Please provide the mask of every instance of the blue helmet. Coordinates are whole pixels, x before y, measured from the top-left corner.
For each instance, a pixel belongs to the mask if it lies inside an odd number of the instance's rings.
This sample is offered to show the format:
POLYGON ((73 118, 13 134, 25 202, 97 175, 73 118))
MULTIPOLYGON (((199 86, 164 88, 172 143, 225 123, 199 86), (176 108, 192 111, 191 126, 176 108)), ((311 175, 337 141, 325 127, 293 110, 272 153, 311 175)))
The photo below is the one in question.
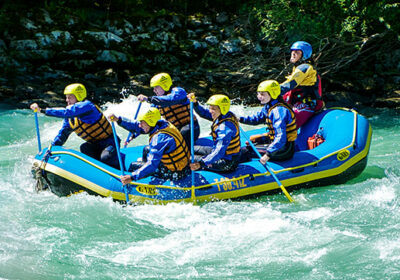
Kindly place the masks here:
POLYGON ((302 41, 298 41, 294 43, 293 44, 291 47, 291 51, 296 50, 301 50, 303 55, 302 58, 305 60, 309 59, 311 57, 312 51, 312 47, 308 42, 302 41))

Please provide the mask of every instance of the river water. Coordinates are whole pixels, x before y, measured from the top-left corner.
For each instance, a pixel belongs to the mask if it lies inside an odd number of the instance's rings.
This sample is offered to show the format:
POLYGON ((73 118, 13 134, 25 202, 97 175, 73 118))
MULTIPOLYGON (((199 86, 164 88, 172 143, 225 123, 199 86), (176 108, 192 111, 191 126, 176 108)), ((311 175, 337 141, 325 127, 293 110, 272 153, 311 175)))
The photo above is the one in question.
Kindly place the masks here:
MULTIPOLYGON (((400 163, 399 159, 400 113, 386 109, 365 109, 358 111, 368 117, 373 128, 373 137, 367 167, 361 175, 346 184, 292 191, 296 204, 288 203, 284 195, 262 196, 253 200, 215 202, 198 205, 185 204, 151 205, 124 207, 110 199, 81 194, 60 198, 48 192, 36 193, 30 171, 31 164, 37 149, 37 143, 33 113, 29 110, 15 110, 1 106, 0 114, 0 278, 9 279, 400 279, 400 163)), ((41 115, 39 119, 42 145, 47 146, 61 126, 61 120, 41 115)), ((103 104, 106 111, 131 117, 138 103, 134 98, 125 99, 121 104, 103 104)), ((72 134, 65 146, 78 149, 81 140, 72 134)), ((233 111, 239 114, 250 114, 259 108, 244 109, 240 106, 234 106, 233 111)), ((202 136, 209 134, 210 123, 201 121, 202 136)), ((143 145, 148 139, 141 135, 137 141, 143 145)), ((124 137, 128 134, 118 127, 117 131, 124 137)))

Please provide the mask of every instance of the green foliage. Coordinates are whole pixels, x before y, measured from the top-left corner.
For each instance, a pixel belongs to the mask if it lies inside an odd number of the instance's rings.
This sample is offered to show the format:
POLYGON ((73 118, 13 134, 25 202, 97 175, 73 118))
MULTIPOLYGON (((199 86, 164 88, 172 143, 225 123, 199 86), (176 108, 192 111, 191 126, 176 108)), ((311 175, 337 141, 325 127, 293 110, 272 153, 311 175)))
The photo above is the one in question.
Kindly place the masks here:
POLYGON ((253 26, 260 26, 258 35, 263 37, 271 43, 279 45, 283 42, 291 42, 302 39, 312 42, 322 38, 333 37, 348 41, 361 37, 366 37, 389 30, 399 32, 399 3, 389 4, 384 0, 373 1, 351 0, 334 0, 330 1, 322 0, 271 0, 267 1, 253 1, 242 6, 241 13, 249 13, 253 26))

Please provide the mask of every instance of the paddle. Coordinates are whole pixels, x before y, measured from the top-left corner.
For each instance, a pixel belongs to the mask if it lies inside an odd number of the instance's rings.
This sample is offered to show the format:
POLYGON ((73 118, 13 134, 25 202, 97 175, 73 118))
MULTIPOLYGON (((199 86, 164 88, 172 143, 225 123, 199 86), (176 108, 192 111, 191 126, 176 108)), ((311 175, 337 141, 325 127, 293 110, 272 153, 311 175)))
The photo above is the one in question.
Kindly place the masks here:
MULTIPOLYGON (((138 135, 133 135, 130 131, 129 133, 126 140, 124 144, 124 148, 126 148, 130 141, 138 135)), ((140 102, 136 111, 134 118, 136 120, 142 104, 142 102, 140 102)))
MULTIPOLYGON (((277 177, 271 168, 269 166, 267 161, 264 166, 264 163, 263 165, 272 176, 279 186, 289 201, 292 202, 294 201, 290 195, 282 184, 277 177)), ((240 129, 240 130, 242 134, 247 140, 252 148, 260 159, 261 159, 261 155, 251 141, 248 136, 242 128, 241 126, 240 129)))
MULTIPOLYGON (((190 101, 190 124, 191 148, 191 163, 194 163, 194 128, 193 111, 193 102, 191 98, 190 101)), ((195 175, 194 171, 192 170, 191 169, 192 183, 192 187, 194 187, 195 175)))
POLYGON ((42 149, 41 146, 40 134, 39 129, 38 117, 37 112, 37 108, 34 112, 35 121, 36 129, 37 139, 38 143, 38 147, 39 153, 40 153, 42 149))
MULTIPOLYGON (((114 139, 117 152, 117 154, 121 171, 122 172, 122 176, 126 175, 125 174, 120 153, 119 145, 115 128, 114 122, 111 122, 114 139)), ((128 186, 129 185, 125 185, 123 186, 126 198, 126 201, 128 205, 129 203, 128 186)))

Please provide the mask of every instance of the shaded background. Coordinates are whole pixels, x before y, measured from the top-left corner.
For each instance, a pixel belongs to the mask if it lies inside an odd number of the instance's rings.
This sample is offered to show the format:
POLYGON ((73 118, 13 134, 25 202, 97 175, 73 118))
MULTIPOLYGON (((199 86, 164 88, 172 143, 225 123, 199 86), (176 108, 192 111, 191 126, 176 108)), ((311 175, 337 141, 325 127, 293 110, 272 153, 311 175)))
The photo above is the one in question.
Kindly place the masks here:
POLYGON ((306 40, 313 45, 315 63, 322 77, 325 101, 330 105, 349 106, 400 107, 400 95, 399 4, 394 1, 356 1, 336 0, 332 1, 286 0, 254 1, 165 1, 123 0, 91 1, 87 0, 55 1, 37 1, 5 0, 0 6, 0 102, 23 108, 33 101, 39 101, 44 106, 64 105, 63 89, 68 83, 81 82, 88 88, 89 96, 97 102, 119 100, 122 88, 128 94, 150 94, 149 81, 152 76, 161 71, 170 72, 175 84, 204 97, 223 92, 233 99, 248 104, 257 103, 255 89, 259 82, 265 79, 276 79, 282 83, 292 66, 288 63, 291 44, 298 40, 306 40))

